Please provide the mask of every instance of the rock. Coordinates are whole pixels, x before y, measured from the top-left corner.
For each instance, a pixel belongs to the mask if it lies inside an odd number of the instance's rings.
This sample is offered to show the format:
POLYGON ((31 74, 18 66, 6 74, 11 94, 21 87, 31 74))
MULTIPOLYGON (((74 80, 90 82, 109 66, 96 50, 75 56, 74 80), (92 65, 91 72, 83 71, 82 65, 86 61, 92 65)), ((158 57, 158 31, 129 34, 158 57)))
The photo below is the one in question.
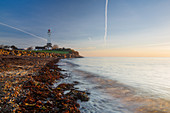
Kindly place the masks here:
POLYGON ((77 85, 81 82, 75 81, 73 81, 74 86, 75 85, 77 85))
POLYGON ((72 97, 76 99, 76 100, 87 101, 89 100, 88 94, 84 91, 72 90, 70 92, 65 95, 67 95, 72 97))

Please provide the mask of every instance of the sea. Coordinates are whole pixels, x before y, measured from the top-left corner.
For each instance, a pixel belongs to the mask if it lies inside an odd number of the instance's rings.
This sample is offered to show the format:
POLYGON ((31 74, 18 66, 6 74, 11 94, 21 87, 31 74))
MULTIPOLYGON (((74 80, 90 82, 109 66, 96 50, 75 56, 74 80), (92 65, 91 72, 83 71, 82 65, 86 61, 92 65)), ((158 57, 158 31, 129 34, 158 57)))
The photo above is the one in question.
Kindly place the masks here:
POLYGON ((60 68, 66 71, 61 72, 69 77, 60 81, 63 82, 72 83, 76 81, 80 84, 75 85, 75 87, 83 91, 90 93, 89 98, 90 96, 90 101, 84 102, 78 101, 80 104, 80 111, 83 113, 170 113, 170 58, 166 57, 87 57, 83 58, 63 59, 62 58, 58 64, 60 68))

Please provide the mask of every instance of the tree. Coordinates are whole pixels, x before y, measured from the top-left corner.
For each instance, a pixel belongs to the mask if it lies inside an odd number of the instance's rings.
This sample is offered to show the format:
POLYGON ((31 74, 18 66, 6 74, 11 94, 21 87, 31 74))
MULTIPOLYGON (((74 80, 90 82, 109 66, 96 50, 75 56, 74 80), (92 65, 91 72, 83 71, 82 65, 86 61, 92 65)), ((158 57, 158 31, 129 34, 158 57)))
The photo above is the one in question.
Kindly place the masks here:
POLYGON ((32 45, 31 47, 28 47, 27 50, 33 50, 33 49, 32 45))
POLYGON ((59 48, 58 45, 53 45, 52 49, 58 49, 59 48))
POLYGON ((16 46, 12 45, 11 47, 13 50, 18 49, 16 46))
POLYGON ((5 44, 4 48, 10 48, 10 46, 6 45, 5 44))

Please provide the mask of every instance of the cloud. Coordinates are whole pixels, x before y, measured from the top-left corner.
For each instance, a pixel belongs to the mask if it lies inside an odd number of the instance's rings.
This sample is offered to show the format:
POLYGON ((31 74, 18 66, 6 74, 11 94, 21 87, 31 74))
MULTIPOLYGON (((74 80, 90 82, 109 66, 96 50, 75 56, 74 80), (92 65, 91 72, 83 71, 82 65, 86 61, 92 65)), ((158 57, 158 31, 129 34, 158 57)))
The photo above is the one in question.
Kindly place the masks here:
POLYGON ((89 39, 87 40, 92 41, 92 38, 90 37, 87 38, 89 39))
POLYGON ((40 37, 36 35, 23 30, 9 25, 5 24, 0 22, 0 26, 1 25, 14 29, 22 32, 32 36, 36 38, 42 39, 42 40, 46 41, 48 40, 42 37, 40 37))
POLYGON ((92 50, 97 48, 95 47, 85 47, 83 48, 76 48, 74 49, 85 50, 92 50))
POLYGON ((107 10, 108 4, 108 0, 106 0, 105 13, 105 30, 104 41, 106 44, 107 32, 107 10))
POLYGON ((154 46, 170 46, 170 42, 166 42, 168 43, 161 43, 149 44, 145 46, 147 46, 151 47, 154 46))

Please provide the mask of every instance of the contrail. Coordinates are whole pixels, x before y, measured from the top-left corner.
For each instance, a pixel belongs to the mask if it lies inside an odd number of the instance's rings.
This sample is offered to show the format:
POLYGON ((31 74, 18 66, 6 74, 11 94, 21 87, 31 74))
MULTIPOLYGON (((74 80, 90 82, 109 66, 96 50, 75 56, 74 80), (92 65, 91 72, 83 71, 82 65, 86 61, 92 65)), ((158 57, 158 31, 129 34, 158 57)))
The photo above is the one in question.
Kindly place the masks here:
POLYGON ((104 41, 106 44, 107 31, 107 10, 108 4, 108 0, 106 0, 105 11, 105 30, 104 41))
POLYGON ((22 32, 32 36, 36 38, 42 39, 42 40, 46 41, 48 40, 42 37, 40 37, 31 33, 28 32, 15 27, 5 24, 0 22, 0 26, 1 25, 14 29, 22 32))

